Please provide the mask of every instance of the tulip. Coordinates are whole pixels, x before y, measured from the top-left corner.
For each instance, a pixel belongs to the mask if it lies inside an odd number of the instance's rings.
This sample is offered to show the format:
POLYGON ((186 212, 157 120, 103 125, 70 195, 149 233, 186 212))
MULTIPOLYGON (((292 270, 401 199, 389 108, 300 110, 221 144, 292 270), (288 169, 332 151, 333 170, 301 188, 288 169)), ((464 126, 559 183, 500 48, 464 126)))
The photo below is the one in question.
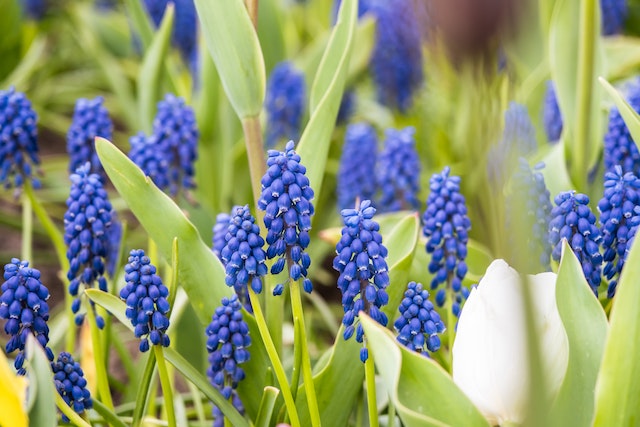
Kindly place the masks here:
POLYGON ((534 327, 537 335, 546 392, 550 398, 556 396, 565 374, 568 361, 568 339, 558 312, 555 295, 556 274, 548 272, 530 276, 524 285, 520 275, 503 260, 498 259, 492 262, 478 286, 472 290, 460 316, 453 348, 453 380, 493 425, 516 424, 522 423, 527 416, 530 386, 530 366, 524 305, 524 286, 528 286, 533 313, 534 327))

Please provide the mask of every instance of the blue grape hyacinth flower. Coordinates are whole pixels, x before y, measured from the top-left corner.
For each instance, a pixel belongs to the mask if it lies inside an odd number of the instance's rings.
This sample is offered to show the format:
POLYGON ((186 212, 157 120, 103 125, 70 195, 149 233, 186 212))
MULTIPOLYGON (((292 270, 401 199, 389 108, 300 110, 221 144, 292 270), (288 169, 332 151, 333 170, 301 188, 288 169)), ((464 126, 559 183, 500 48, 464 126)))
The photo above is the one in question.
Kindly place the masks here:
POLYGON ((357 199, 362 200, 372 200, 377 190, 377 183, 371 172, 371 165, 376 163, 377 155, 377 136, 374 128, 369 123, 358 123, 347 126, 344 144, 337 179, 337 196, 339 209, 353 208, 357 199))
POLYGON ((141 249, 131 250, 125 269, 125 285, 120 292, 120 298, 125 301, 127 306, 126 315, 134 327, 134 333, 136 337, 141 339, 139 350, 144 353, 150 349, 149 341, 154 345, 169 346, 170 340, 167 331, 169 324, 168 314, 170 309, 168 299, 169 291, 160 278, 156 273, 156 268, 141 249))
MULTIPOLYGON (((640 153, 617 107, 613 106, 610 111, 609 116, 608 129, 604 139, 604 146, 603 155, 605 171, 614 172, 615 165, 621 165, 623 173, 630 172, 640 177, 640 153)), ((636 80, 627 87, 626 99, 628 103, 636 112, 640 112, 640 81, 636 80)))
POLYGON ((420 26, 411 0, 397 0, 392 2, 385 0, 372 0, 364 4, 364 12, 371 13, 377 20, 375 44, 369 64, 376 87, 377 97, 380 103, 397 109, 401 112, 406 112, 412 105, 415 95, 424 83, 422 44, 420 26))
POLYGON ((6 188, 16 187, 21 188, 25 180, 30 179, 35 187, 39 186, 39 182, 33 175, 33 168, 38 166, 40 162, 38 155, 37 135, 37 116, 30 102, 24 93, 16 91, 13 86, 7 90, 0 92, 0 183, 6 188))
MULTIPOLYGON (((380 324, 386 326, 389 318, 379 309, 388 303, 388 295, 385 289, 389 284, 388 266, 386 260, 388 252, 386 247, 382 243, 382 237, 379 231, 379 224, 373 219, 376 209, 371 206, 371 201, 364 199, 356 209, 345 209, 341 212, 344 222, 341 239, 336 246, 336 256, 333 261, 333 268, 340 273, 337 284, 342 293, 342 303, 345 315, 342 322, 345 327, 343 336, 345 340, 351 338, 355 332, 357 342, 363 343, 364 332, 360 322, 355 325, 360 312, 363 311, 380 324)), ((363 363, 368 359, 368 351, 365 343, 360 354, 360 358, 363 363)))
POLYGON ((263 249, 264 240, 260 235, 260 229, 249 209, 248 205, 241 207, 236 207, 230 219, 225 238, 225 245, 220 255, 225 267, 226 276, 225 283, 233 287, 242 303, 251 313, 248 297, 248 285, 258 295, 262 290, 262 277, 266 275, 268 271, 265 261, 266 255, 263 249))
POLYGON ((546 89, 543 107, 543 122, 546 135, 549 142, 553 143, 559 141, 563 127, 563 120, 556 95, 554 83, 551 81, 547 81, 546 89))
MULTIPOLYGON (((79 326, 84 318, 84 314, 80 314, 80 287, 90 288, 97 282, 99 289, 107 292, 107 282, 105 276, 105 266, 108 262, 111 246, 109 229, 112 225, 112 207, 102 181, 99 175, 90 173, 90 166, 88 162, 77 169, 75 173, 70 176, 71 184, 70 194, 66 202, 67 210, 64 216, 64 241, 67 246, 67 255, 70 265, 67 275, 69 282, 69 293, 75 298, 72 307, 72 312, 77 313, 76 322, 79 326)), ((97 314, 96 319, 100 329, 104 324, 104 320, 97 314)), ((91 304, 92 310, 95 305, 91 304)))
POLYGON ((67 134, 67 149, 70 159, 69 170, 72 174, 79 167, 83 165, 87 162, 90 162, 92 173, 97 173, 104 179, 106 176, 95 149, 95 137, 102 137, 111 141, 113 130, 113 124, 109 115, 108 111, 104 106, 102 96, 91 100, 83 98, 77 100, 75 106, 72 122, 67 134))
POLYGON ((22 0, 20 1, 23 12, 27 18, 32 20, 39 21, 43 19, 47 12, 49 7, 49 0, 22 0))
MULTIPOLYGON (((85 411, 93 407, 93 403, 89 389, 87 387, 87 382, 84 377, 84 373, 79 363, 75 361, 70 353, 65 352, 61 352, 58 357, 57 361, 51 364, 54 377, 54 381, 57 391, 68 406, 69 405, 76 413, 81 414, 85 411)), ((62 414, 62 420, 67 423, 71 421, 66 415, 62 414)))
POLYGON ((33 335, 43 348, 49 360, 53 361, 54 355, 48 346, 49 338, 49 329, 47 323, 49 316, 49 308, 47 301, 50 295, 47 287, 42 284, 40 271, 29 267, 29 262, 14 258, 4 266, 4 281, 0 288, 2 292, 0 296, 0 319, 6 320, 4 327, 5 332, 11 337, 5 347, 7 355, 18 350, 18 354, 15 359, 14 365, 19 375, 25 375, 26 371, 23 366, 25 359, 25 347, 29 333, 33 335))
POLYGON ((302 117, 305 105, 305 84, 304 75, 294 67, 292 63, 287 60, 276 65, 272 71, 267 83, 267 87, 265 103, 265 108, 267 115, 267 120, 265 141, 267 147, 274 147, 280 140, 297 140, 300 135, 302 117))
POLYGON ((602 35, 614 35, 622 32, 624 23, 627 17, 628 9, 627 0, 600 0, 600 4, 602 15, 602 35))
POLYGON ((556 206, 552 210, 548 238, 552 248, 552 258, 556 261, 560 261, 562 248, 562 239, 566 239, 581 264, 586 279, 596 296, 601 280, 601 272, 602 256, 599 251, 599 246, 602 236, 600 231, 595 224, 596 218, 589 205, 589 196, 573 191, 566 191, 557 195, 554 200, 556 206))
POLYGON ((379 155, 376 167, 376 174, 378 186, 381 192, 381 197, 375 204, 381 212, 391 212, 406 209, 418 209, 420 203, 417 197, 419 190, 419 182, 421 166, 420 161, 415 145, 414 134, 415 130, 412 126, 399 130, 388 128, 385 132, 384 150, 379 155))
POLYGON ((601 244, 604 251, 603 258, 604 263, 603 274, 609 281, 607 295, 610 299, 615 295, 618 279, 623 268, 630 242, 633 238, 637 229, 634 225, 640 218, 640 179, 630 172, 622 174, 622 169, 618 164, 613 171, 605 173, 604 194, 598 205, 600 228, 602 235, 602 240, 601 244))
POLYGON ((169 187, 169 162, 166 153, 158 142, 158 138, 154 135, 146 136, 142 131, 130 138, 130 144, 131 148, 128 157, 141 169, 144 174, 150 178, 156 186, 162 190, 167 190, 169 187))
MULTIPOLYGON (((217 257, 222 261, 221 252, 226 244, 226 239, 225 239, 230 222, 231 218, 231 215, 227 213, 221 213, 216 216, 216 222, 212 230, 213 233, 212 238, 212 250, 217 257)), ((232 210, 232 213, 235 209, 235 206, 232 210)))
POLYGON ((164 99, 157 104, 157 112, 153 124, 153 134, 158 145, 157 149, 162 150, 167 166, 168 188, 171 195, 176 195, 180 189, 190 189, 195 187, 194 177, 195 173, 194 164, 197 158, 197 149, 199 134, 193 109, 185 103, 184 99, 167 93, 164 99))
MULTIPOLYGON (((311 217, 314 212, 314 207, 311 201, 314 197, 314 193, 305 174, 307 168, 300 163, 301 159, 294 149, 294 141, 288 141, 284 152, 269 149, 267 163, 268 169, 261 181, 262 191, 258 204, 258 208, 265 212, 264 223, 267 230, 266 242, 268 246, 266 254, 268 259, 279 258, 271 267, 271 274, 279 274, 288 265, 290 279, 295 281, 303 279, 303 288, 309 294, 312 290, 312 282, 307 277, 307 270, 310 266, 311 260, 305 250, 310 243, 309 232, 311 228, 311 217)), ((273 291, 273 295, 281 295, 284 289, 284 284, 278 284, 273 291)))
POLYGON ((450 176, 450 168, 446 167, 442 172, 432 175, 430 182, 430 193, 426 202, 426 209, 423 215, 423 235, 427 238, 426 252, 432 256, 428 268, 429 272, 434 275, 430 285, 432 289, 438 289, 435 300, 439 306, 443 305, 446 298, 446 292, 444 288, 439 288, 443 283, 455 293, 452 310, 455 315, 459 316, 461 303, 467 298, 469 290, 461 284, 467 272, 466 258, 467 254, 468 234, 471 228, 471 223, 468 217, 465 197, 460 192, 460 176, 450 176))
POLYGON ((422 284, 411 281, 408 285, 403 298, 399 307, 400 316, 394 323, 394 327, 398 334, 397 341, 412 350, 427 356, 430 354, 426 350, 433 352, 439 350, 441 343, 439 335, 445 331, 445 326, 429 298, 429 294, 427 290, 423 289, 422 284))
MULTIPOLYGON (((521 261, 526 262, 536 273, 541 266, 545 271, 550 271, 551 246, 547 238, 552 206, 549 191, 546 186, 544 178, 540 170, 544 167, 544 163, 540 163, 531 168, 525 158, 519 158, 519 168, 514 172, 511 191, 507 199, 507 219, 514 226, 521 226, 525 224, 531 227, 530 231, 526 233, 526 253, 521 261), (515 217, 524 214, 525 218, 515 217)), ((515 249, 520 242, 512 242, 515 249)))
MULTIPOLYGON (((175 11, 174 24, 172 32, 172 43, 180 52, 184 62, 190 65, 197 55, 197 41, 198 21, 194 1, 192 0, 171 0, 175 7, 175 11)), ((167 4, 170 0, 144 0, 145 7, 151 18, 156 28, 161 24, 167 4)))
MULTIPOLYGON (((248 361, 250 357, 250 353, 247 349, 251 344, 248 326, 244 320, 240 302, 235 294, 230 298, 222 298, 222 305, 216 308, 211 322, 206 329, 208 358, 210 366, 207 370, 207 374, 213 386, 220 391, 227 400, 231 400, 232 404, 240 413, 244 415, 244 408, 238 395, 235 390, 240 382, 245 378, 245 373, 240 365, 248 361)), ((224 426, 224 417, 220 410, 214 405, 213 411, 214 419, 214 426, 219 427, 224 426)))

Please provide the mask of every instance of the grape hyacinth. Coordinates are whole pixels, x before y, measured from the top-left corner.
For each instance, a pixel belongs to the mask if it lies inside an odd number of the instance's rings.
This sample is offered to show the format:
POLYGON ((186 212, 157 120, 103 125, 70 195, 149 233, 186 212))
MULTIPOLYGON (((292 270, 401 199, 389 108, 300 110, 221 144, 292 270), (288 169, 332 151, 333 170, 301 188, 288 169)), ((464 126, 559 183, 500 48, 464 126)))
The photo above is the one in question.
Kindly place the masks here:
POLYGON ((134 333, 136 337, 141 339, 139 350, 144 353, 150 349, 149 339, 154 346, 155 345, 169 346, 170 340, 167 331, 169 324, 168 314, 170 307, 167 299, 169 291, 160 278, 156 273, 156 268, 141 249, 130 251, 128 262, 125 266, 125 278, 126 284, 120 292, 120 298, 125 301, 127 306, 126 315, 134 327, 134 333))
POLYGON ((26 17, 32 20, 39 21, 43 19, 49 7, 49 0, 20 0, 21 6, 26 17))
POLYGON ((195 187, 194 178, 195 171, 194 164, 197 158, 197 147, 199 134, 193 109, 185 103, 184 99, 167 93, 164 99, 157 104, 158 110, 153 123, 153 134, 157 140, 158 148, 162 151, 168 166, 167 176, 169 181, 168 186, 171 195, 176 195, 180 188, 190 189, 195 187))
POLYGON ((622 174, 622 169, 618 164, 613 171, 605 173, 604 194, 598 205, 600 228, 602 235, 603 259, 604 263, 603 274, 609 281, 607 296, 611 299, 615 295, 618 279, 625 263, 627 250, 630 246, 629 244, 635 234, 637 228, 633 226, 640 218, 640 179, 630 172, 622 174))
POLYGON ((142 131, 137 134, 131 137, 130 140, 131 149, 128 156, 143 172, 147 176, 148 176, 159 189, 166 190, 169 186, 169 172, 168 161, 165 153, 159 143, 156 135, 146 136, 142 131))
POLYGON ((376 204, 380 211, 389 212, 405 209, 418 209, 420 203, 417 197, 419 191, 420 163, 419 157, 415 147, 415 140, 413 136, 415 131, 414 127, 407 127, 401 130, 389 129, 385 130, 385 146, 378 158, 376 169, 377 182, 381 192, 381 197, 376 204))
POLYGON ((260 235, 260 230, 247 205, 243 207, 236 207, 230 219, 225 238, 225 245, 221 252, 220 256, 225 266, 226 277, 225 282, 228 286, 232 286, 244 306, 251 312, 247 286, 250 284, 252 290, 258 295, 262 290, 262 277, 266 275, 268 271, 265 261, 266 255, 263 249, 264 240, 260 235))
POLYGON ((422 86, 424 79, 421 33, 419 24, 411 0, 397 0, 392 2, 384 0, 375 0, 364 5, 365 12, 371 13, 377 20, 375 44, 370 61, 370 67, 376 87, 377 97, 380 103, 395 108, 404 113, 412 106, 414 96, 422 86))
POLYGON ((32 175, 32 169, 40 164, 37 141, 37 116, 25 94, 21 92, 16 92, 14 86, 5 91, 0 91, 0 183, 6 188, 16 187, 20 189, 26 179, 31 179, 35 188, 40 184, 32 175))
POLYGON ((397 340, 411 350, 429 356, 427 351, 434 352, 439 349, 441 344, 439 334, 443 333, 446 328, 440 317, 429 298, 429 292, 423 289, 422 284, 411 281, 408 285, 401 303, 399 307, 400 317, 394 322, 394 327, 398 334, 397 340))
MULTIPOLYGON (((613 106, 610 111, 609 116, 608 129, 604 139, 604 148, 603 152, 605 171, 614 172, 615 165, 621 165, 623 173, 630 172, 640 177, 640 153, 617 107, 613 106)), ((637 80, 628 86, 626 95, 626 99, 628 103, 636 112, 640 112, 640 81, 637 80)))
POLYGON ((563 119, 558 103, 556 95, 554 83, 551 81, 547 81, 546 90, 543 107, 543 120, 545 132, 548 140, 550 143, 557 142, 560 138, 563 127, 563 119))
MULTIPOLYGON (((389 318, 379 309, 388 303, 388 295, 385 289, 389 283, 388 268, 386 260, 388 252, 386 248, 382 243, 382 237, 379 232, 379 224, 373 219, 376 209, 371 206, 371 201, 364 199, 356 209, 344 209, 341 213, 345 224, 340 241, 336 245, 336 256, 333 261, 333 268, 340 273, 337 283, 338 288, 342 291, 342 302, 345 314, 342 322, 345 327, 343 336, 345 341, 355 334, 357 342, 363 343, 364 332, 361 323, 354 324, 361 310, 383 326, 387 325, 389 318)), ((360 354, 360 358, 363 363, 368 359, 368 351, 365 343, 360 354)))
MULTIPOLYGON (((88 162, 77 169, 75 173, 70 176, 71 184, 70 194, 66 202, 67 210, 64 216, 64 241, 67 246, 67 255, 70 265, 67 275, 69 282, 69 293, 75 297, 72 307, 72 311, 77 314, 76 322, 79 326, 84 318, 84 314, 78 314, 80 307, 80 286, 92 287, 96 281, 100 290, 107 292, 107 282, 104 276, 105 270, 105 265, 108 261, 110 245, 110 233, 109 229, 112 225, 112 207, 99 175, 90 173, 90 166, 88 162)), ((103 328, 104 320, 98 315, 96 319, 99 327, 103 328)))
MULTIPOLYGON (((90 392, 87 387, 87 382, 84 377, 84 373, 78 362, 75 362, 71 354, 66 352, 61 352, 58 357, 57 361, 51 364, 54 377, 54 381, 57 391, 65 402, 77 413, 81 415, 84 411, 93 408, 93 403, 90 392)), ((69 424, 70 420, 66 415, 62 414, 62 421, 69 424)))
MULTIPOLYGON (((459 317, 461 303, 467 298, 469 290, 461 284, 467 272, 467 265, 465 261, 467 254, 468 235, 471 225, 467 212, 465 197, 460 192, 460 176, 450 176, 450 168, 446 167, 441 173, 432 175, 430 182, 430 193, 427 199, 425 211, 423 215, 423 235, 427 238, 426 249, 431 258, 428 268, 430 273, 434 275, 431 284, 431 289, 438 289, 443 283, 455 293, 455 299, 452 303, 452 312, 459 317)), ((436 295, 436 302, 440 307, 444 304, 446 297, 446 289, 440 288, 436 295)))
POLYGON ((344 144, 337 179, 337 195, 339 208, 344 209, 354 207, 357 198, 370 200, 374 197, 377 190, 376 181, 371 176, 371 165, 375 163, 377 156, 377 136, 374 128, 367 123, 358 123, 347 126, 344 144))
MULTIPOLYGON (((216 222, 212 230, 213 234, 212 239, 212 250, 217 257, 223 262, 221 256, 221 252, 226 245, 226 241, 225 239, 227 232, 231 219, 230 214, 225 213, 221 213, 216 216, 216 222)), ((233 212, 236 208, 235 206, 231 212, 233 212)))
POLYGON ((600 4, 602 15, 602 35, 614 35, 622 32, 624 23, 626 19, 628 12, 627 0, 600 0, 600 4))
MULTIPOLYGON (((511 190, 507 199, 507 221, 513 226, 517 227, 525 224, 531 227, 530 231, 526 232, 526 253, 522 254, 522 261, 528 263, 532 273, 538 271, 541 266, 546 271, 550 271, 551 247, 547 239, 547 235, 552 207, 550 193, 547 188, 542 174, 540 170, 544 167, 544 163, 538 163, 532 170, 525 158, 519 158, 519 167, 514 173, 511 190), (525 214, 526 218, 518 218, 520 214, 525 214)), ((521 242, 512 242, 515 251, 520 246, 521 242)))
POLYGON ((20 260, 12 257, 11 262, 4 266, 4 281, 0 288, 2 292, 0 296, 0 319, 5 319, 4 331, 11 337, 5 347, 7 355, 18 349, 14 364, 19 375, 26 375, 26 370, 23 366, 25 359, 25 347, 29 334, 33 334, 44 350, 49 360, 53 362, 54 356, 48 345, 49 339, 49 329, 47 323, 49 316, 49 309, 47 301, 50 295, 48 289, 42 283, 40 279, 40 271, 29 267, 29 262, 20 260))
POLYGON ((601 281, 601 270, 602 256, 599 251, 599 245, 602 238, 600 230, 595 225, 596 219, 589 205, 589 199, 586 195, 572 191, 566 191, 557 195, 554 200, 556 205, 552 210, 548 236, 549 242, 553 248, 552 257, 555 261, 560 261, 562 248, 562 239, 566 239, 581 264, 586 279, 596 296, 598 292, 598 287, 601 281))
MULTIPOLYGON (((175 7, 175 11, 174 24, 172 34, 172 44, 179 50, 184 61, 190 65, 197 55, 197 33, 198 21, 194 1, 192 0, 171 0, 175 7)), ((162 21, 166 7, 169 2, 168 0, 144 0, 145 6, 155 26, 158 27, 162 21)))
MULTIPOLYGON (((245 372, 239 365, 248 361, 251 355, 247 349, 251 343, 248 326, 243 319, 240 302, 235 294, 230 298, 223 297, 222 305, 216 308, 210 324, 206 329, 207 341, 207 350, 209 354, 209 366, 207 374, 213 386, 220 391, 227 400, 231 400, 232 404, 240 413, 244 415, 244 408, 238 395, 235 390, 239 382, 245 378, 245 372)), ((213 411, 215 427, 222 427, 224 423, 223 413, 214 405, 213 411)))
POLYGON ((72 174, 79 167, 83 165, 87 162, 90 162, 91 166, 90 172, 99 174, 103 178, 107 178, 95 150, 95 137, 102 137, 111 141, 113 130, 113 124, 110 118, 107 110, 104 106, 102 96, 91 100, 82 98, 76 101, 72 123, 67 134, 67 149, 70 159, 69 170, 72 174))
MULTIPOLYGON (((305 250, 309 244, 309 231, 311 227, 311 216, 314 212, 314 207, 311 201, 315 195, 309 184, 309 179, 305 176, 306 167, 300 163, 301 157, 295 152, 293 141, 288 141, 284 152, 269 149, 267 163, 268 169, 261 181, 262 191, 257 207, 265 212, 264 223, 267 230, 266 242, 268 246, 266 254, 268 259, 279 258, 271 267, 271 274, 279 274, 288 265, 290 279, 296 281, 303 278, 303 288, 309 294, 312 290, 311 280, 307 278, 307 270, 310 266, 311 260, 305 250)), ((273 295, 281 295, 284 289, 284 284, 278 284, 273 291, 273 295)))
POLYGON ((267 92, 265 102, 265 109, 267 113, 267 121, 265 141, 267 147, 273 147, 281 140, 299 139, 302 116, 304 111, 305 95, 305 84, 304 75, 294 67, 292 63, 287 60, 276 65, 272 71, 267 84, 267 92))

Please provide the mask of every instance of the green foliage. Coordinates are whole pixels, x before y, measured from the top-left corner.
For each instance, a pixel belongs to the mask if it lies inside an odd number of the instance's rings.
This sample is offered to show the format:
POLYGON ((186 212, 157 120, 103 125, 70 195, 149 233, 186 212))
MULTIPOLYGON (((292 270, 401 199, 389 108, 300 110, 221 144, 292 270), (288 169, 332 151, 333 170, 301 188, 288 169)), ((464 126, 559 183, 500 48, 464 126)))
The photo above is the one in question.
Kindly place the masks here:
POLYGON ((361 315, 366 337, 378 370, 402 421, 407 427, 420 426, 490 426, 484 418, 463 393, 453 382, 450 376, 434 361, 424 356, 409 350, 399 344, 390 332, 365 315, 361 315))
POLYGON ((563 254, 559 268, 556 285, 556 299, 560 316, 566 331, 569 344, 569 359, 566 374, 552 410, 552 418, 554 425, 561 426, 571 425, 576 427, 592 425, 594 410, 594 391, 604 349, 604 345, 607 334, 607 320, 602 307, 588 285, 580 264, 567 242, 564 241, 563 254))
POLYGON ((619 91, 612 86, 604 79, 600 77, 599 81, 613 100, 621 115, 632 137, 632 141, 638 145, 636 141, 640 141, 640 117, 636 111, 629 105, 619 91))
POLYGON ((28 392, 29 423, 30 427, 44 427, 57 426, 55 397, 57 393, 53 380, 53 374, 48 360, 43 349, 33 336, 29 336, 27 343, 26 350, 27 359, 29 362, 29 376, 30 384, 28 392))
POLYGON ((618 284, 610 316, 610 324, 602 361, 595 390, 596 408, 594 426, 598 427, 613 426, 626 426, 635 425, 640 418, 640 407, 637 403, 640 399, 640 365, 636 356, 640 350, 640 311, 637 306, 640 299, 640 287, 637 283, 640 279, 640 248, 639 239, 634 239, 618 284))
POLYGON ((195 0, 202 29, 209 51, 215 63, 226 93, 237 114, 241 118, 256 116, 260 113, 265 95, 265 73, 263 57, 258 38, 242 0, 195 0))

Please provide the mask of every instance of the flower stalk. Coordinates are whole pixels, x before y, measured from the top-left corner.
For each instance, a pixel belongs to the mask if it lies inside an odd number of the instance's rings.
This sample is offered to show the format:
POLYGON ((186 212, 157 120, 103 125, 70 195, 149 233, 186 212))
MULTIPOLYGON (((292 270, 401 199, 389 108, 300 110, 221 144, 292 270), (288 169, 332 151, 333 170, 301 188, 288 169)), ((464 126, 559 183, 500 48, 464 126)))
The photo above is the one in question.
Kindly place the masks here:
POLYGON ((176 427, 176 422, 173 400, 173 394, 172 387, 163 353, 162 345, 153 345, 153 349, 155 354, 164 399, 165 407, 167 414, 168 423, 169 427, 176 427))

